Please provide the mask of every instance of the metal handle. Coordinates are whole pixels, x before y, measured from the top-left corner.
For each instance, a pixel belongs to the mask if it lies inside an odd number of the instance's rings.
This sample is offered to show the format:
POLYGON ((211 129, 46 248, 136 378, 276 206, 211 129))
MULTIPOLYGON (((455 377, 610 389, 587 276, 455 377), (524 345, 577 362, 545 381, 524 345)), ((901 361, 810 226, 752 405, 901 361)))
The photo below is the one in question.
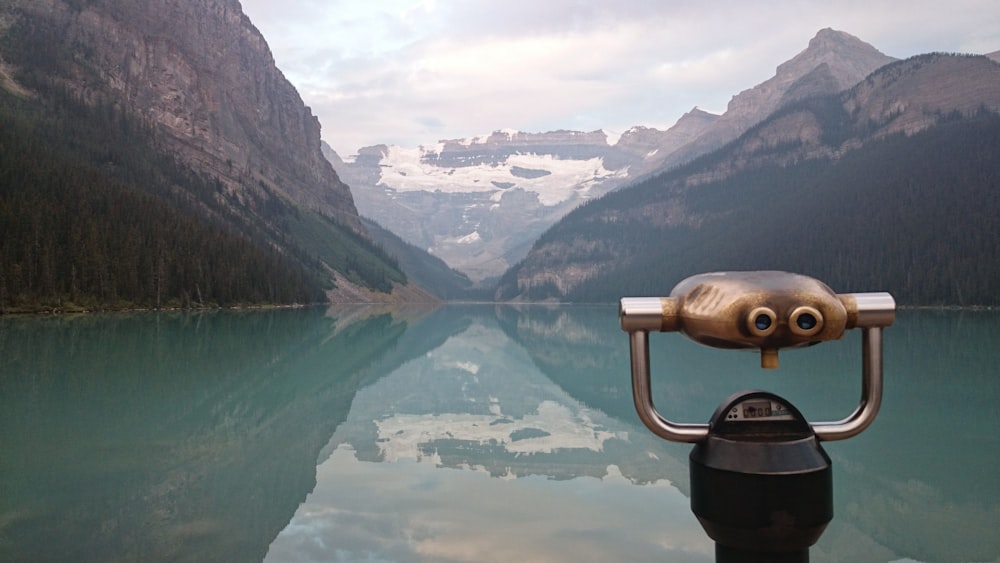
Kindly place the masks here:
POLYGON ((869 427, 876 417, 881 404, 883 384, 882 339, 882 329, 879 327, 863 328, 862 351, 862 392, 857 409, 849 416, 841 421, 810 423, 818 439, 825 441, 843 440, 856 436, 869 427))
POLYGON ((674 423, 660 415, 652 401, 650 380, 648 334, 647 330, 635 330, 630 333, 631 367, 634 404, 637 412, 644 425, 656 435, 670 441, 692 443, 703 441, 708 435, 709 424, 694 424, 674 423))
POLYGON ((882 329, 893 324, 895 317, 895 301, 889 293, 846 294, 846 300, 853 300, 855 305, 851 311, 857 315, 853 318, 853 326, 862 329, 862 392, 858 407, 851 415, 840 421, 811 423, 814 432, 820 440, 831 441, 847 439, 858 435, 873 423, 881 406, 883 383, 883 350, 882 329))

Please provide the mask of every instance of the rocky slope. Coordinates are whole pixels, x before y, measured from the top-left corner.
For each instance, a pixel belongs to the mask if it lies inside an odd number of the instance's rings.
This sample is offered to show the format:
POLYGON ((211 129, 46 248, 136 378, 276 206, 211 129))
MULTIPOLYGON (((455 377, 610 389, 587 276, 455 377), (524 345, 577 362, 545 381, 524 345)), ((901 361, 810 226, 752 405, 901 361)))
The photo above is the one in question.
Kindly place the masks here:
POLYGON ((623 134, 616 143, 616 147, 638 159, 641 164, 635 164, 631 174, 633 178, 646 173, 662 169, 665 161, 682 148, 697 139, 719 120, 720 116, 706 112, 696 107, 679 119, 674 126, 665 131, 644 127, 634 127, 623 134))
POLYGON ((362 224, 350 190, 322 154, 319 122, 276 66, 265 40, 242 11, 239 0, 6 0, 0 4, 0 88, 33 107, 38 115, 57 115, 51 126, 75 128, 73 136, 54 131, 49 135, 54 145, 79 136, 89 144, 54 148, 69 151, 118 180, 163 199, 209 224, 250 240, 264 252, 279 252, 303 267, 326 286, 351 284, 385 293, 407 279, 390 257, 374 244, 362 224), (101 156, 101 136, 119 126, 133 134, 135 151, 156 156, 159 168, 155 172, 136 158, 122 161, 118 144, 101 156), (97 120, 93 134, 80 134, 85 119, 97 120), (151 174, 159 174, 157 184, 147 181, 151 174))
POLYGON ((276 66, 264 38, 243 13, 238 0, 170 0, 151 2, 116 0, 73 1, 65 0, 11 0, 6 8, 8 24, 21 18, 30 19, 38 41, 55 41, 74 50, 73 63, 61 77, 66 88, 87 100, 109 100, 159 126, 167 135, 170 151, 199 171, 224 183, 229 191, 247 190, 262 183, 288 198, 360 230, 360 225, 350 191, 320 154, 320 123, 276 66))
POLYGON ((836 159, 873 141, 898 134, 911 135, 932 127, 947 119, 969 117, 982 110, 990 112, 1000 111, 1000 76, 988 58, 979 56, 950 56, 930 54, 887 65, 843 93, 839 100, 822 103, 789 104, 733 142, 722 161, 688 176, 685 183, 691 185, 720 180, 747 168, 771 164, 787 166, 805 159, 825 158, 836 159))
POLYGON ((718 148, 735 139, 779 108, 792 102, 812 96, 836 93, 855 85, 876 69, 895 60, 881 53, 874 47, 847 33, 830 29, 822 29, 809 43, 807 48, 788 61, 778 66, 774 77, 733 97, 725 113, 693 140, 676 151, 664 156, 662 164, 668 166, 679 164, 718 148))

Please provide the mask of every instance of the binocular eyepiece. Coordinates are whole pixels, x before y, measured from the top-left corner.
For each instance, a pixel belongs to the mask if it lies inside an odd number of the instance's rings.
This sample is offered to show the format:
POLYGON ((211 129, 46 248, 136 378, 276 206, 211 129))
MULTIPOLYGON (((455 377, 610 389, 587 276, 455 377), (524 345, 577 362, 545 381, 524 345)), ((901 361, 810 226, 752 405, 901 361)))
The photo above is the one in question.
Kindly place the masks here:
MULTIPOLYGON (((810 306, 802 305, 792 311, 785 324, 795 336, 810 337, 819 333, 824 325, 824 317, 818 310, 810 306)), ((749 335, 753 337, 767 337, 773 335, 778 327, 778 315, 771 307, 758 307, 749 312, 746 318, 746 324, 749 335)))
POLYGON ((620 316, 623 329, 629 333, 637 330, 670 332, 679 331, 695 341, 718 348, 758 348, 761 352, 761 368, 778 368, 778 349, 798 347, 841 338, 846 330, 865 326, 888 326, 894 319, 895 303, 888 293, 837 294, 824 284, 809 276, 775 271, 755 271, 751 272, 721 272, 697 275, 681 281, 666 298, 625 298, 621 300, 620 316))

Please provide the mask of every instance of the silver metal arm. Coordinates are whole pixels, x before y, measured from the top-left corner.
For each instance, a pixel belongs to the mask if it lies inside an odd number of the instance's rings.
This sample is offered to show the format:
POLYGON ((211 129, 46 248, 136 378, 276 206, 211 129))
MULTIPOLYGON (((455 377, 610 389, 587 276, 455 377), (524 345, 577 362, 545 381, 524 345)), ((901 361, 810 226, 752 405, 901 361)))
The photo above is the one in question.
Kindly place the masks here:
POLYGON ((861 433, 873 423, 881 406, 883 386, 883 352, 882 329, 894 323, 896 305, 891 295, 887 293, 859 293, 844 295, 847 301, 853 303, 851 325, 862 330, 862 389, 858 407, 851 415, 839 421, 810 423, 818 439, 828 441, 848 439, 861 433))
POLYGON ((870 426, 875 419, 880 408, 883 386, 882 363, 882 329, 878 327, 863 329, 862 358, 862 391, 858 406, 852 414, 841 421, 810 423, 818 439, 825 441, 843 440, 856 436, 870 426))
MULTIPOLYGON (((880 408, 883 384, 882 367, 882 328, 875 327, 863 329, 862 360, 862 391, 858 407, 851 415, 839 421, 810 423, 818 439, 822 441, 833 441, 851 438, 861 433, 873 423, 880 408)), ((656 435, 670 441, 689 443, 699 442, 708 437, 708 424, 675 423, 662 416, 657 410, 652 400, 649 363, 648 333, 644 330, 630 333, 633 397, 636 410, 643 424, 656 435)))
POLYGON ((659 414, 652 401, 650 380, 648 336, 648 332, 644 330, 637 330, 629 333, 630 339, 632 382, 634 404, 640 419, 648 429, 658 436, 669 441, 693 443, 703 441, 708 435, 708 424, 684 424, 671 422, 659 414))

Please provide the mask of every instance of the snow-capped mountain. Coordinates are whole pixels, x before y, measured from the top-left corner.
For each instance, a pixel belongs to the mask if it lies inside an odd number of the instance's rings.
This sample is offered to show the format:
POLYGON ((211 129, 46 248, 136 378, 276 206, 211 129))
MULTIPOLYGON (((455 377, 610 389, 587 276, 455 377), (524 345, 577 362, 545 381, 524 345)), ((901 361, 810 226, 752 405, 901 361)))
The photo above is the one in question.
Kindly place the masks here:
POLYGON ((805 50, 777 68, 774 78, 734 96, 725 114, 718 116, 693 108, 666 131, 636 126, 613 140, 605 131, 529 133, 508 130, 470 139, 447 140, 413 149, 382 145, 364 148, 350 161, 341 160, 328 146, 325 152, 342 179, 351 187, 360 214, 375 220, 413 245, 424 248, 478 283, 497 277, 523 258, 540 235, 575 207, 619 187, 683 163, 727 144, 786 104, 812 96, 837 93, 853 85, 879 67, 894 60, 863 41, 844 32, 826 29, 819 31, 805 50))
POLYGON ((538 236, 573 208, 620 186, 650 169, 650 162, 659 163, 658 153, 673 134, 683 139, 711 123, 714 117, 697 109, 681 119, 676 127, 666 131, 635 127, 611 144, 605 131, 528 133, 506 130, 470 139, 447 140, 413 149, 382 145, 364 148, 350 161, 341 160, 328 146, 325 152, 339 174, 351 187, 360 213, 382 224, 408 242, 425 249, 478 282, 496 277, 524 257, 538 236))

